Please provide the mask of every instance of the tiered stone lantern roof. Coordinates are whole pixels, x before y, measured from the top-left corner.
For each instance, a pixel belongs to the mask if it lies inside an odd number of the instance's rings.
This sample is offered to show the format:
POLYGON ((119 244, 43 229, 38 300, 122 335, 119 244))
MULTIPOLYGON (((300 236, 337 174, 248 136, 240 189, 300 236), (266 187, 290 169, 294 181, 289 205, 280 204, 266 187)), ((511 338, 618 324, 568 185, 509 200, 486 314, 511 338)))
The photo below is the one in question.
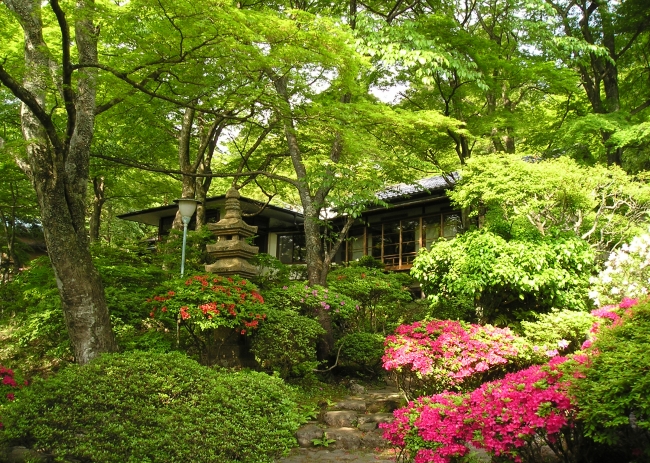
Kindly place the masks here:
POLYGON ((237 275, 249 278, 257 275, 257 268, 247 261, 258 253, 259 248, 248 243, 245 239, 254 236, 257 232, 258 226, 251 226, 243 222, 239 200, 240 195, 237 189, 231 188, 226 192, 225 215, 218 223, 207 225, 208 229, 217 236, 217 242, 207 246, 207 253, 217 260, 212 264, 206 265, 206 271, 225 276, 237 275))

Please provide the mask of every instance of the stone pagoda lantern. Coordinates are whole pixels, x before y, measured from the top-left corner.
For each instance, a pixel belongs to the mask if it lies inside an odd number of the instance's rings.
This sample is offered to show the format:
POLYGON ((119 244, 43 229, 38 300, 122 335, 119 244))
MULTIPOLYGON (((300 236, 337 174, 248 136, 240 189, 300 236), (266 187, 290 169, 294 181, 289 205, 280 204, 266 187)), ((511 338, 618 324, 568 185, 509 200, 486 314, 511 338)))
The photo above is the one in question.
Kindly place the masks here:
POLYGON ((242 219, 241 209, 239 201, 240 195, 237 189, 231 187, 226 194, 225 208, 226 212, 224 217, 217 223, 207 225, 208 229, 217 236, 217 243, 206 246, 208 254, 216 259, 214 263, 206 266, 206 271, 224 276, 237 275, 248 278, 255 276, 258 273, 256 267, 246 261, 258 253, 259 248, 248 243, 245 239, 255 235, 259 227, 246 224, 242 219))

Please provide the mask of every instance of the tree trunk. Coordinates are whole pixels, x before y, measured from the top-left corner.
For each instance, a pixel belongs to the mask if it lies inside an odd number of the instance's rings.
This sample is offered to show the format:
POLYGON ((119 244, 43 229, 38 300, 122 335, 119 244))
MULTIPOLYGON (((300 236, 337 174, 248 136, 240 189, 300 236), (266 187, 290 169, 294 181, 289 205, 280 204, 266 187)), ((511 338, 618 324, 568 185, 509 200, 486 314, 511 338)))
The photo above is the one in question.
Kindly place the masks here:
MULTIPOLYGON (((22 86, 0 66, 0 80, 22 101, 21 118, 23 136, 27 142, 27 173, 36 191, 45 239, 61 297, 64 316, 76 362, 84 364, 103 352, 117 351, 100 277, 93 265, 85 223, 86 215, 86 193, 89 176, 90 146, 94 130, 96 72, 88 68, 79 73, 75 90, 73 85, 69 27, 64 13, 56 0, 49 1, 58 22, 62 46, 62 63, 55 63, 42 35, 41 2, 34 0, 6 0, 5 4, 15 14, 25 33, 25 68, 22 86), (57 97, 64 101, 67 118, 66 133, 60 136, 46 107, 46 92, 59 90, 57 97), (55 79, 53 87, 51 78, 55 79)), ((75 22, 75 38, 80 63, 97 63, 97 31, 91 21, 92 6, 90 1, 79 0, 76 11, 81 17, 75 22)))
MULTIPOLYGON (((179 136, 179 167, 182 172, 191 173, 196 173, 192 168, 192 164, 190 158, 190 144, 192 133, 192 129, 194 122, 195 110, 190 108, 186 108, 179 136)), ((196 187, 195 177, 190 175, 182 175, 182 189, 181 198, 195 198, 195 185, 196 187)), ((177 211, 173 224, 173 229, 178 230, 182 230, 183 226, 181 218, 180 211, 177 211)))
POLYGON ((100 234, 101 216, 103 204, 105 203, 105 186, 104 177, 99 177, 97 176, 93 178, 93 187, 94 195, 91 215, 89 223, 90 233, 90 243, 95 242, 99 240, 100 234))

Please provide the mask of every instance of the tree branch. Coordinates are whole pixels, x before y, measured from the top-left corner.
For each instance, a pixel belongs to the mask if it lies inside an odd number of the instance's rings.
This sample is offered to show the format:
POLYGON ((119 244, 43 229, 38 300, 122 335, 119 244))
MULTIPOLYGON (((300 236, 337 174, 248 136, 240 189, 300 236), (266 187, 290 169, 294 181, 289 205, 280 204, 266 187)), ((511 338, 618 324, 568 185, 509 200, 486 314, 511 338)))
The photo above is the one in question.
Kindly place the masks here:
POLYGON ((41 106, 36 99, 34 95, 17 82, 10 74, 9 75, 1 64, 0 66, 0 80, 22 103, 26 105, 29 109, 39 121, 44 128, 50 142, 58 154, 63 154, 65 150, 64 145, 60 139, 55 126, 49 114, 41 106))

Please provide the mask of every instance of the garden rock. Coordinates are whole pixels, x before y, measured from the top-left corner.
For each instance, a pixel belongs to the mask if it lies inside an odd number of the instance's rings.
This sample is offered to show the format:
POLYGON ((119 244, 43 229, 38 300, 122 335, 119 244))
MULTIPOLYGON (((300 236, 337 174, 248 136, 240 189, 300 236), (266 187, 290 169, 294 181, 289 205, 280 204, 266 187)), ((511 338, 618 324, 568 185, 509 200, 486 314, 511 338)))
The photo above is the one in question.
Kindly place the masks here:
POLYGON ((324 430, 318 426, 314 424, 309 424, 302 427, 296 432, 296 438, 301 448, 302 447, 309 447, 313 446, 313 439, 322 439, 324 430))
POLYGON ((358 414, 354 411, 343 410, 339 411, 329 411, 325 413, 324 418, 325 423, 329 426, 334 427, 351 427, 357 423, 358 419, 358 414))
POLYGON ((375 430, 368 432, 363 436, 362 441, 362 446, 366 448, 383 448, 389 446, 389 442, 383 439, 383 430, 379 429, 375 429, 375 430))
POLYGON ((352 400, 347 400, 339 402, 333 406, 336 409, 345 410, 349 410, 362 412, 366 412, 366 404, 365 400, 357 399, 350 399, 352 400))
POLYGON ((394 417, 392 413, 375 413, 373 414, 369 414, 358 417, 358 424, 371 423, 389 423, 393 421, 394 417))
POLYGON ((353 395, 361 395, 365 393, 367 389, 363 386, 355 382, 351 382, 350 386, 350 390, 353 395))
POLYGON ((340 427, 342 428, 328 430, 326 433, 328 438, 336 441, 337 447, 341 447, 347 449, 358 449, 361 444, 362 433, 358 429, 349 427, 340 427))
POLYGON ((362 423, 358 425, 358 429, 363 432, 368 432, 377 429, 378 424, 373 422, 368 422, 366 423, 362 423))
POLYGON ((12 448, 10 452, 2 456, 6 458, 5 462, 9 463, 17 463, 36 462, 43 463, 49 461, 48 457, 34 450, 21 446, 17 446, 12 448))

